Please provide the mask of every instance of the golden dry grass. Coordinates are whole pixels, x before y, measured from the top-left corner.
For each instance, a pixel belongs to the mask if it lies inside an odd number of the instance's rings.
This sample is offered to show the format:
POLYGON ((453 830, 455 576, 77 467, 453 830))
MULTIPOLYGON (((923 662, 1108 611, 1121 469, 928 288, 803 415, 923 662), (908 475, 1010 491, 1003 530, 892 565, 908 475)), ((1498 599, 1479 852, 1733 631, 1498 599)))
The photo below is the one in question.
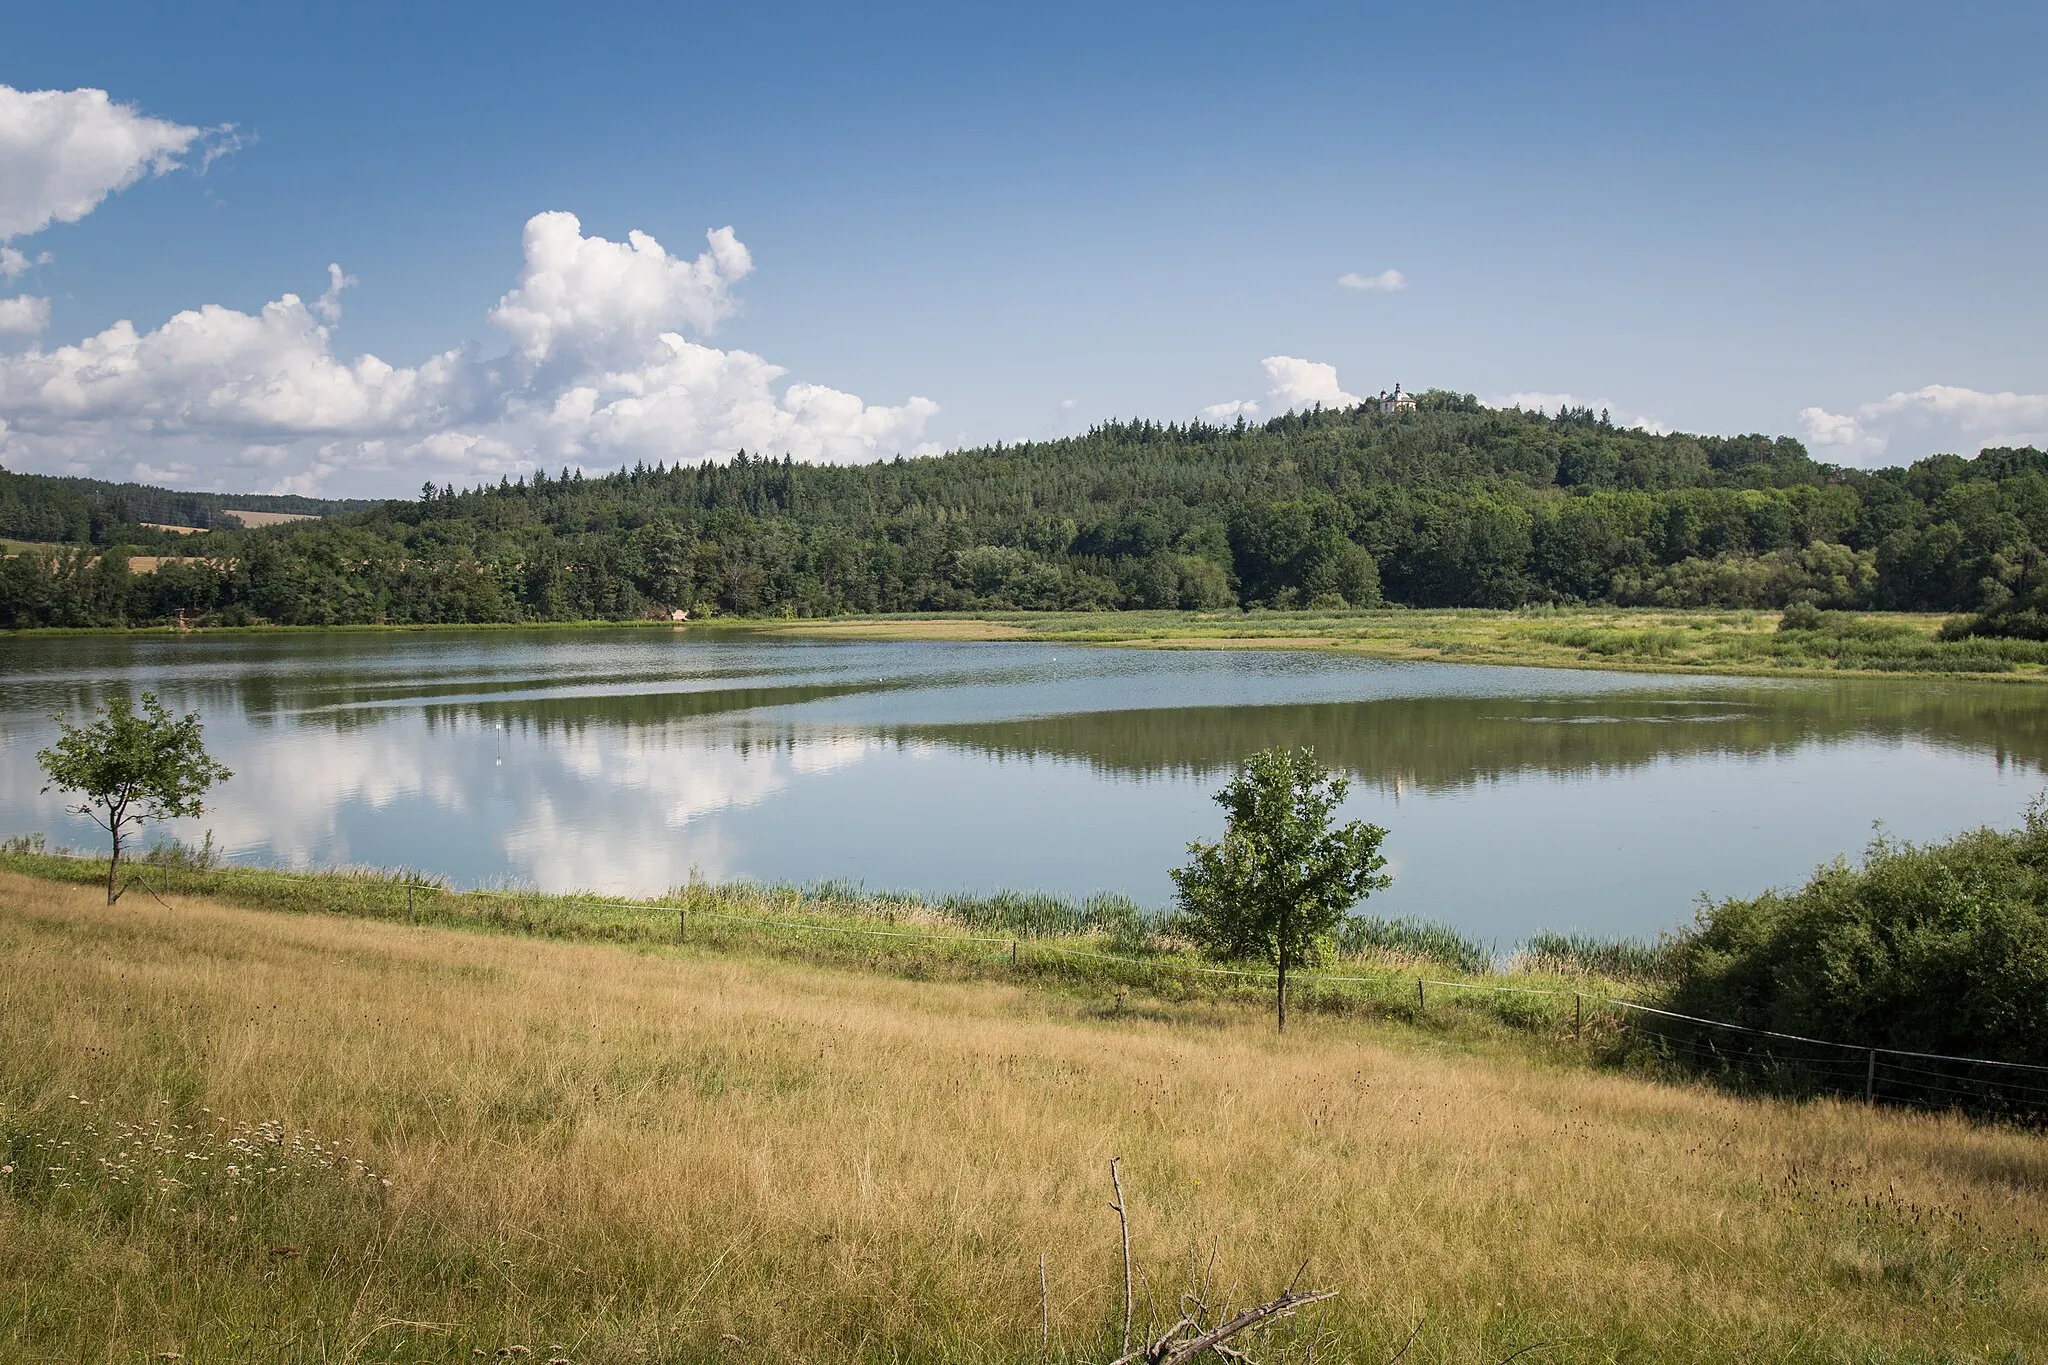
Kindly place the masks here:
POLYGON ((1310 1280, 1341 1288, 1322 1360, 1384 1360, 1422 1319, 1410 1360, 1484 1362, 1539 1341, 1545 1360, 2006 1360, 2048 1338, 2042 1239, 2048 1148, 2031 1135, 1845 1106, 1753 1103, 1500 1053, 1457 1051, 1395 1026, 1313 1016, 1279 1039, 1259 1013, 1222 1006, 1095 1011, 1069 997, 990 983, 923 983, 763 960, 652 954, 319 916, 266 914, 173 897, 169 908, 0 873, 0 1127, 11 1161, 68 1166, 0 1177, 0 1359, 467 1360, 520 1345, 536 1360, 1031 1360, 1039 1357, 1038 1256, 1047 1256, 1056 1359, 1102 1359, 1119 1310, 1106 1160, 1124 1156, 1138 1255, 1161 1301, 1179 1285, 1188 1245, 1217 1246, 1221 1279, 1264 1294, 1310 1260, 1310 1280), (199 1135, 269 1120, 342 1157, 274 1178, 223 1178, 224 1149, 199 1135))
POLYGON ((302 521, 323 519, 319 514, 301 514, 239 509, 222 509, 224 514, 237 520, 245 527, 253 528, 281 525, 302 521))

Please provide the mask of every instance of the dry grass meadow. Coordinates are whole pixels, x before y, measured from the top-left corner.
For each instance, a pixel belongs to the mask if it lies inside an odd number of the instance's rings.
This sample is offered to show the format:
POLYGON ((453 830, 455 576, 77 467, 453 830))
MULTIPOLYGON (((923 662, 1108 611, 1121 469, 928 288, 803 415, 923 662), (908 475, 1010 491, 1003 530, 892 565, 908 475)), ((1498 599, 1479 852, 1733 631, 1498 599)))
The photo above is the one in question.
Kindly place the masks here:
POLYGON ((1106 1162, 1123 1156, 1141 1304, 1167 1313, 1194 1245, 1241 1300, 1277 1291, 1306 1259, 1305 1283, 1337 1287, 1317 1359, 1383 1362, 1419 1327, 1408 1361, 1605 1361, 2014 1361, 2039 1359, 2048 1335, 2048 1143, 2019 1132, 1843 1105, 1756 1103, 1545 1059, 1508 1041, 1452 1043, 1398 1023, 1312 1014, 1279 1039, 1262 1012, 1229 1004, 1123 1002, 996 982, 935 982, 690 948, 649 951, 134 896, 109 909, 92 888, 0 874, 0 1273, 0 1358, 9 1361, 1037 1361, 1042 1355, 1038 1258, 1046 1258, 1052 1360, 1113 1356, 1122 1296, 1106 1162))

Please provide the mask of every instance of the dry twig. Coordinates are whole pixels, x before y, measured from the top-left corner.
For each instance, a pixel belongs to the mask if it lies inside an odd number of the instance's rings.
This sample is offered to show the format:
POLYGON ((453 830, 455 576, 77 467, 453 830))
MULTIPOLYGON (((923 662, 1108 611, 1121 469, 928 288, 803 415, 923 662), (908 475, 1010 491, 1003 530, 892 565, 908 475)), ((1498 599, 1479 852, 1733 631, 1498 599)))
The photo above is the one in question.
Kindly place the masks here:
MULTIPOLYGON (((1242 1333, 1289 1316, 1304 1306, 1334 1299, 1337 1290, 1297 1290, 1297 1286, 1308 1266, 1305 1260, 1280 1296, 1248 1308, 1224 1321, 1203 1325, 1215 1315, 1208 1298, 1212 1285, 1217 1248, 1213 1242, 1209 1264, 1197 1277, 1198 1251, 1190 1244, 1189 1289, 1179 1297, 1180 1318, 1153 1340, 1132 1350, 1131 1335, 1134 1301, 1128 1210, 1120 1178, 1120 1156, 1109 1161, 1114 1199, 1110 1206, 1119 1217, 1124 1273, 1124 1320, 1120 1354, 1110 1365, 1185 1365, 1208 1352, 1228 1361, 1250 1361, 1248 1354, 1224 1344, 1242 1333)), ((1042 1315, 1045 1298, 1043 1260, 1041 1256, 1042 1315)))
POLYGON ((1185 1365, 1211 1349, 1230 1357, 1240 1355, 1221 1344, 1261 1324, 1289 1315, 1306 1305, 1335 1298, 1336 1290, 1297 1291, 1290 1289, 1273 1299, 1245 1310, 1228 1320, 1204 1331, 1193 1319, 1184 1317, 1157 1340, 1119 1358, 1111 1365, 1185 1365))
POLYGON ((1045 1254, 1041 1252, 1039 1264, 1041 1287, 1041 1361, 1049 1361, 1049 1295, 1046 1272, 1045 1254))
POLYGON ((1124 1299, 1123 1332, 1121 1350, 1127 1358, 1130 1351, 1130 1332, 1134 1306, 1128 1218, 1119 1176, 1120 1157, 1113 1157, 1110 1162, 1110 1171, 1115 1198, 1111 1206, 1118 1215, 1121 1229, 1124 1278, 1124 1299))

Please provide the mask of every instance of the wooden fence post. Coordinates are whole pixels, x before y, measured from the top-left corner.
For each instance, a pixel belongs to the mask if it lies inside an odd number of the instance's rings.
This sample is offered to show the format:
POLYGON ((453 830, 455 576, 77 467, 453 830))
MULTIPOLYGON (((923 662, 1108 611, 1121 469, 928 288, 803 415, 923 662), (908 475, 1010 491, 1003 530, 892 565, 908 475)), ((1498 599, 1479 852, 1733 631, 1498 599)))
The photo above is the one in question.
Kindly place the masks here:
POLYGON ((1418 1015, 1426 1010, 1426 1002, 1423 976, 1418 976, 1417 990, 1418 1008, 1418 1015))
POLYGON ((1877 1053, 1877 1049, 1871 1047, 1868 1051, 1868 1062, 1866 1076, 1865 1102, 1868 1107, 1874 1103, 1874 1084, 1877 1053))
POLYGON ((408 881, 406 888, 408 916, 408 921, 416 923, 417 919, 414 901, 414 885, 408 881))
POLYGON ((1581 995, 1575 991, 1574 1000, 1574 1037, 1575 1043, 1581 1041, 1582 1019, 1581 995))
POLYGON ((1018 941, 1013 939, 1010 946, 1010 964, 1014 970, 1018 965, 1018 941))

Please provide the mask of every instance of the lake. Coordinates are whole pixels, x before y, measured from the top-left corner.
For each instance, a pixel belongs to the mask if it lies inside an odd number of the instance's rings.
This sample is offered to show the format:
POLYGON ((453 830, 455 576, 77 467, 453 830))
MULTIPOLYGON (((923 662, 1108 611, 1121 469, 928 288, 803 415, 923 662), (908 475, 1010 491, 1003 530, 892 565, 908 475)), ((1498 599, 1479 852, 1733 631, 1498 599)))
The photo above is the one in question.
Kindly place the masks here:
POLYGON ((1239 758, 1261 746, 1308 744, 1355 779, 1347 813, 1386 826, 1394 885, 1366 908, 1435 918, 1506 946, 1541 928, 1650 935, 1688 920, 1698 895, 1743 895, 1801 880, 1817 863, 1863 848, 1876 825, 1912 840, 2016 821, 2045 783, 2048 691, 1998 683, 1905 680, 1750 680, 1372 661, 1331 651, 1160 651, 1035 644, 762 641, 707 632, 634 629, 0 639, 0 832, 40 832, 77 847, 98 847, 97 830, 40 791, 34 752, 55 734, 51 711, 81 714, 114 688, 156 689, 173 708, 203 713, 209 748, 235 771, 203 819, 175 827, 189 841, 210 829, 230 858, 263 864, 412 866, 472 884, 653 894, 688 879, 853 880, 873 889, 1111 891, 1163 906, 1187 840, 1217 835, 1222 811, 1209 799, 1239 758))

